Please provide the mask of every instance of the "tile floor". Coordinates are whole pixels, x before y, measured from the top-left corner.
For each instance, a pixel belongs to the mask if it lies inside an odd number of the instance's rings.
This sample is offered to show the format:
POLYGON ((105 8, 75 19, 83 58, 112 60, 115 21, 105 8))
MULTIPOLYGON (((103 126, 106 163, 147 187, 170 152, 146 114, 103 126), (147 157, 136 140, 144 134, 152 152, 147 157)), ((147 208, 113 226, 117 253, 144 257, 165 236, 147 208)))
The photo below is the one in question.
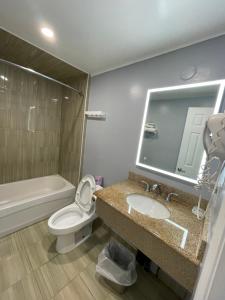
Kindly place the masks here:
POLYGON ((105 228, 101 227, 97 229, 89 240, 69 253, 62 255, 56 253, 55 248, 55 237, 49 234, 46 221, 42 221, 3 238, 0 239, 0 300, 46 300, 50 299, 59 300, 117 300, 121 299, 130 300, 178 300, 179 298, 166 286, 152 275, 143 271, 140 267, 137 268, 138 274, 138 279, 135 285, 127 289, 125 293, 120 295, 101 285, 95 275, 95 267, 99 253, 109 239, 110 234, 105 228))

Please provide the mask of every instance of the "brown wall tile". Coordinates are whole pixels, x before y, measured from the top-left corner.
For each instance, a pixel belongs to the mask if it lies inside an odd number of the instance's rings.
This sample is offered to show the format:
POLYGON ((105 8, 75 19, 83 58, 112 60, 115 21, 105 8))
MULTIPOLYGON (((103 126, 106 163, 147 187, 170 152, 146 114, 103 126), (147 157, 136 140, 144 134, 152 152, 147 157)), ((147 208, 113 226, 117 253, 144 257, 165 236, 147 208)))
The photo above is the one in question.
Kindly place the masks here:
MULTIPOLYGON (((62 176, 68 180, 76 186, 77 186, 80 180, 80 168, 82 153, 82 137, 84 133, 83 128, 85 120, 84 111, 86 98, 75 93, 72 90, 64 89, 64 97, 68 97, 69 99, 65 99, 62 103, 61 135, 60 154, 59 172, 62 176)), ((88 82, 87 78, 82 78, 79 82, 77 88, 83 92, 84 96, 87 86, 88 82)))
MULTIPOLYGON (((81 145, 82 141, 84 120, 85 97, 79 95, 69 89, 65 88, 58 84, 45 79, 4 63, 0 63, 0 75, 4 76, 9 80, 4 80, 0 78, 0 184, 25 179, 59 173, 69 181, 77 186, 80 179, 80 166, 82 153, 82 149, 81 145), (64 99, 65 95, 70 99, 64 99)), ((79 89, 85 94, 87 86, 87 75, 72 83, 74 87, 79 89)))
POLYGON ((0 74, 6 77, 8 81, 1 79, 0 90, 0 154, 0 183, 10 182, 29 178, 54 174, 58 173, 59 152, 60 142, 61 115, 62 89, 60 85, 33 75, 6 64, 0 63, 0 74))

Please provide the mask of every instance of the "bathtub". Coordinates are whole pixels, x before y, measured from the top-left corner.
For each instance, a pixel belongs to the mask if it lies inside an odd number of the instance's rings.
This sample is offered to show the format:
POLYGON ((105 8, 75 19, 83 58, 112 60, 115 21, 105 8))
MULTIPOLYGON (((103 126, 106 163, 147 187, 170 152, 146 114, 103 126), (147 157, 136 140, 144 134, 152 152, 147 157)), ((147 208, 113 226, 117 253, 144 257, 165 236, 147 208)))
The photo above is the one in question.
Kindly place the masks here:
POLYGON ((59 209, 73 202, 75 195, 75 187, 65 179, 59 175, 50 175, 52 176, 47 176, 14 182, 0 185, 0 237, 16 231, 26 226, 46 218, 59 209))

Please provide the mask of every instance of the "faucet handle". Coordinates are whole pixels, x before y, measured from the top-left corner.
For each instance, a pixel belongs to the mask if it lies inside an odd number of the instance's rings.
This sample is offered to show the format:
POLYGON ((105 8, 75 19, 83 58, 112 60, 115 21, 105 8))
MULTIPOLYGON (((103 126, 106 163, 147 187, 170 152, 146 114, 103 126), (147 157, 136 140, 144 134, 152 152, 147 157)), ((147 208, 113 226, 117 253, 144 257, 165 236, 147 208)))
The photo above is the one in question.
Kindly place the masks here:
POLYGON ((172 192, 168 194, 165 200, 165 201, 170 202, 172 197, 173 196, 177 197, 179 195, 176 193, 172 192))
POLYGON ((161 184, 156 183, 154 184, 150 187, 150 191, 154 191, 158 194, 161 194, 162 190, 161 192, 161 184))
POLYGON ((144 180, 139 181, 144 184, 145 184, 145 191, 148 192, 150 191, 150 187, 149 183, 144 180))
POLYGON ((156 183, 152 185, 152 189, 155 189, 161 186, 161 184, 156 183))

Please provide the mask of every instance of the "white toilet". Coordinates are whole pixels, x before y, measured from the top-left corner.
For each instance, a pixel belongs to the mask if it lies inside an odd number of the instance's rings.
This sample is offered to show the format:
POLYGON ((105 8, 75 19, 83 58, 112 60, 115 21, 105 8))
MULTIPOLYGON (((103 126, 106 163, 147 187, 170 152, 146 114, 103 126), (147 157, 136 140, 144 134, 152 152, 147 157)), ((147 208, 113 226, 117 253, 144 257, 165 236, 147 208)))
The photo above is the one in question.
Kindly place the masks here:
POLYGON ((62 253, 66 253, 70 251, 85 241, 91 235, 92 231, 92 221, 96 218, 95 209, 95 203, 93 200, 93 194, 96 190, 95 178, 91 175, 87 175, 83 177, 78 186, 75 197, 75 202, 61 209, 55 213, 49 218, 48 223, 49 232, 57 236, 56 248, 57 252, 62 253))

